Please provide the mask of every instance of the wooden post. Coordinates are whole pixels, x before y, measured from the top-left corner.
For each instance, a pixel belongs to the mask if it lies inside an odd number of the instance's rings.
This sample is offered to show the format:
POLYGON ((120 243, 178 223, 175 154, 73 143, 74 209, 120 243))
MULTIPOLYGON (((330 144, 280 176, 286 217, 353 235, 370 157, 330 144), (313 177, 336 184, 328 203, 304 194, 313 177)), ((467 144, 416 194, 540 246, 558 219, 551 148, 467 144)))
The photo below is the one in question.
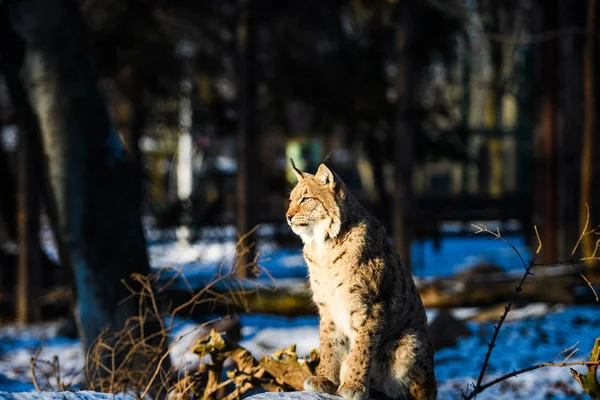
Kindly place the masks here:
MULTIPOLYGON (((580 230, 583 230, 587 222, 587 210, 583 203, 591 205, 591 195, 593 179, 595 135, 597 134, 596 129, 596 104, 595 93, 596 87, 594 54, 596 50, 595 47, 596 4, 595 0, 588 0, 586 38, 584 46, 583 63, 584 79, 583 83, 585 116, 584 123, 581 163, 581 181, 580 204, 581 202, 579 224, 580 230)), ((590 235, 585 235, 582 240, 582 256, 587 257, 592 255, 596 238, 590 235)), ((590 223, 589 231, 594 226, 590 223)))
MULTIPOLYGON (((560 115, 562 122, 558 128, 556 146, 560 150, 557 154, 557 238, 557 252, 559 259, 564 259, 570 256, 575 242, 580 235, 579 224, 579 211, 584 207, 580 197, 581 190, 580 173, 582 145, 585 117, 585 112, 582 102, 584 97, 583 88, 584 83, 583 72, 585 35, 564 35, 559 38, 559 49, 561 89, 559 104, 560 115)), ((578 2, 576 6, 569 2, 560 1, 558 13, 560 26, 585 26, 587 2, 578 2)), ((590 204, 592 212, 599 208, 590 204)), ((599 176, 594 172, 594 177, 599 176)))
MULTIPOLYGON (((489 136, 487 144, 488 148, 490 173, 489 178, 488 194, 492 197, 499 197, 503 191, 503 176, 502 153, 503 129, 503 100, 504 90, 503 67, 504 58, 503 53, 503 44, 496 41, 490 41, 491 65, 493 69, 492 82, 492 88, 489 93, 491 110, 490 127, 493 133, 489 136)), ((492 28, 495 31, 499 31, 501 26, 498 15, 501 9, 494 10, 492 28)))
MULTIPOLYGON (((541 227, 540 233, 544 248, 540 256, 540 261, 549 262, 558 260, 557 243, 557 187, 556 180, 557 172, 556 143, 557 135, 558 87, 559 77, 558 73, 557 40, 553 38, 542 43, 540 51, 542 74, 540 81, 538 104, 540 105, 540 110, 534 150, 535 168, 535 179, 534 210, 536 214, 535 223, 541 227)), ((557 1, 550 1, 543 9, 543 29, 547 31, 557 29, 558 23, 557 1)))
MULTIPOLYGON (((258 149, 257 99, 256 64, 256 33, 255 18, 251 0, 238 0, 237 51, 236 56, 237 60, 238 120, 237 145, 237 183, 236 202, 237 232, 241 238, 253 228, 255 221, 251 221, 252 208, 257 206, 256 202, 257 186, 260 182, 260 167, 258 149)), ((249 276, 249 270, 243 266, 249 266, 255 256, 255 235, 249 234, 243 242, 242 246, 251 250, 242 254, 238 264, 243 267, 238 270, 239 275, 245 277, 249 276)))
POLYGON ((21 131, 19 137, 18 162, 19 169, 18 188, 18 212, 17 216, 19 243, 19 256, 16 293, 16 318, 19 322, 27 323, 41 319, 41 312, 39 304, 39 298, 41 291, 40 247, 39 238, 39 216, 40 212, 38 191, 39 181, 37 176, 35 155, 37 154, 31 132, 21 131))
POLYGON ((193 191, 193 142, 192 135, 193 111, 192 102, 193 80, 193 71, 192 60, 195 50, 194 45, 190 42, 183 41, 181 52, 183 67, 183 74, 180 84, 179 115, 179 129, 177 163, 177 196, 182 205, 182 211, 179 222, 178 236, 186 242, 189 240, 190 232, 189 227, 192 221, 192 215, 191 198, 193 191))
MULTIPOLYGON (((462 61, 462 85, 463 91, 461 105, 461 125, 462 133, 467 140, 466 141, 468 146, 470 133, 468 133, 470 125, 471 93, 470 83, 471 81, 471 45, 469 33, 465 31, 463 35, 465 46, 462 61)), ((467 154, 463 161, 462 170, 461 195, 466 195, 469 191, 469 181, 468 174, 470 161, 467 154)))
POLYGON ((0 191, 4 190, 8 191, 1 196, 0 203, 3 207, 11 235, 18 238, 19 249, 15 293, 15 316, 18 322, 27 323, 41 319, 41 309, 38 302, 41 292, 42 272, 41 265, 42 255, 39 238, 40 230, 40 203, 44 181, 40 176, 44 173, 41 167, 41 147, 37 125, 37 120, 29 105, 26 94, 19 77, 20 64, 19 60, 20 50, 20 41, 13 32, 7 19, 8 13, 3 12, 1 16, 3 29, 1 33, 0 48, 4 56, 0 61, 0 70, 4 76, 11 102, 16 112, 16 120, 20 128, 17 158, 17 176, 14 181, 8 170, 7 160, 3 160, 3 179, 7 179, 0 191), (16 224, 11 220, 16 215, 16 224))
POLYGON ((532 189, 533 185, 532 138, 532 133, 534 129, 535 104, 534 91, 533 49, 528 48, 524 50, 523 58, 523 62, 519 71, 525 78, 524 83, 521 87, 523 94, 518 97, 518 118, 515 131, 517 142, 516 172, 518 177, 517 182, 517 193, 523 200, 521 206, 523 210, 522 216, 520 221, 522 231, 530 234, 524 235, 529 246, 537 246, 538 244, 533 231, 533 210, 532 189))

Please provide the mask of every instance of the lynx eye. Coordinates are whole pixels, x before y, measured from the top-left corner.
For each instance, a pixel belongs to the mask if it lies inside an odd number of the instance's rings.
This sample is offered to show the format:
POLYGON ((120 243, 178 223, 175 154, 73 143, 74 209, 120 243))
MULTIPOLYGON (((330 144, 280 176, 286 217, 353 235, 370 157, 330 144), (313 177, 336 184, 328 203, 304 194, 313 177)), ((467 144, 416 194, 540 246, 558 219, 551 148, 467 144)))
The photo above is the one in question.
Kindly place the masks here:
POLYGON ((307 197, 303 197, 300 202, 300 204, 302 204, 306 203, 312 199, 313 198, 307 197))

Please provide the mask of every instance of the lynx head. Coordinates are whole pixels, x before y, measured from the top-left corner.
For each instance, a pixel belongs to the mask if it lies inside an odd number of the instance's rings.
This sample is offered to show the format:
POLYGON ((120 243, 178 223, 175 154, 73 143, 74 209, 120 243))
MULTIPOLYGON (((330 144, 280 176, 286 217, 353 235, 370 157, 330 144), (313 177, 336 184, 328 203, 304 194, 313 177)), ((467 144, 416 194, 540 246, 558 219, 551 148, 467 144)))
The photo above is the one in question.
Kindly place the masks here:
POLYGON ((341 227, 340 194, 343 198, 345 186, 339 177, 323 164, 320 165, 315 175, 302 172, 295 167, 293 160, 291 160, 294 173, 299 181, 291 193, 289 207, 285 217, 293 232, 300 236, 304 243, 314 243, 318 245, 324 243, 327 239, 336 237, 340 232, 341 227))

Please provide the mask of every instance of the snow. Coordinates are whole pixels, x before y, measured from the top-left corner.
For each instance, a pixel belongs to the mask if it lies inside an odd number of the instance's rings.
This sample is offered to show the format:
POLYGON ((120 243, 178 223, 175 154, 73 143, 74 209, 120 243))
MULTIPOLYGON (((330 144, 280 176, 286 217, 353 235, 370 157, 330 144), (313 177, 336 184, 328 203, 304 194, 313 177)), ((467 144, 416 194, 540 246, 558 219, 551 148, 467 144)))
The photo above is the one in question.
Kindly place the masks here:
MULTIPOLYGON (((491 240, 489 236, 482 234, 466 238, 462 237, 448 237, 441 241, 439 249, 435 248, 434 240, 415 241, 412 246, 412 258, 413 272, 417 277, 438 276, 450 276, 477 264, 486 262, 496 265, 508 270, 519 269, 523 267, 515 252, 500 240, 491 240)), ((504 237, 515 246, 526 260, 530 258, 530 253, 522 236, 508 235, 504 237)))
MULTIPOLYGON (((57 336, 59 321, 51 323, 41 323, 24 326, 17 324, 3 324, 0 328, 0 390, 15 391, 31 390, 33 386, 29 368, 30 360, 41 347, 38 359, 52 361, 54 355, 58 356, 61 370, 65 382, 77 384, 83 382, 83 374, 84 358, 82 349, 78 340, 57 336)), ((41 375, 50 367, 43 362, 35 365, 39 366, 37 375, 41 375)))
MULTIPOLYGON (((587 359, 600 325, 600 306, 554 306, 536 303, 511 311, 501 331, 484 380, 486 382, 505 373, 542 362, 551 361, 563 350, 578 342, 580 350, 570 361, 587 359)), ((469 338, 460 338, 457 347, 442 349, 436 353, 436 376, 439 387, 439 399, 454 399, 460 397, 460 389, 464 390, 467 384, 476 380, 494 329, 491 324, 469 322, 467 326, 473 334, 469 338)), ((316 317, 306 317, 290 319, 279 317, 254 316, 242 321, 245 328, 243 345, 256 355, 270 354, 273 349, 287 347, 292 343, 297 343, 298 354, 307 355, 310 349, 318 346, 318 322, 316 317), (262 330, 257 325, 268 326, 262 330)), ((510 379, 504 384, 491 388, 479 395, 478 399, 512 398, 519 399, 575 399, 564 392, 580 394, 581 390, 566 368, 544 368, 510 379)), ((456 318, 469 318, 477 314, 477 308, 462 308, 451 311, 456 318)), ((556 361, 561 362, 560 356, 556 361)))
POLYGON ((263 393, 248 397, 248 399, 257 400, 270 400, 275 399, 298 400, 331 400, 342 399, 341 397, 318 393, 312 392, 299 392, 277 393, 272 392, 270 393, 263 393))
MULTIPOLYGON (((580 350, 569 361, 585 360, 600 329, 600 306, 552 306, 545 304, 531 304, 511 312, 502 329, 488 367, 484 382, 511 371, 553 359, 563 350, 578 342, 580 350)), ((43 344, 39 359, 49 360, 56 354, 60 363, 62 376, 76 388, 83 382, 83 357, 78 341, 57 336, 57 323, 43 323, 25 327, 14 324, 0 325, 0 389, 11 392, 33 390, 28 361, 43 344)), ((432 241, 416 242, 413 247, 413 269, 418 281, 426 281, 432 276, 448 276, 481 262, 493 263, 517 275, 522 274, 522 265, 516 254, 502 242, 481 236, 467 238, 446 238, 437 250, 432 241)), ((235 237, 234 227, 225 228, 205 231, 203 239, 190 243, 179 240, 160 241, 148 231, 150 257, 153 268, 157 269, 169 265, 182 270, 188 280, 196 287, 231 269, 235 249, 234 241, 222 237, 235 237)), ((270 354, 275 350, 296 344, 298 355, 308 355, 311 348, 318 348, 318 318, 314 316, 287 317, 250 314, 244 314, 239 316, 242 326, 242 344, 257 357, 270 354)), ((439 399, 455 399, 476 380, 493 332, 491 323, 466 322, 471 336, 459 339, 456 347, 442 349, 436 353, 436 377, 438 381, 439 399)), ((481 400, 499 398, 540 400, 581 398, 582 391, 572 378, 567 368, 542 368, 509 380, 482 393, 477 398, 481 400)), ((262 227, 258 248, 260 254, 259 263, 275 281, 266 276, 250 284, 292 288, 299 291, 306 290, 306 269, 300 248, 280 248, 271 239, 273 227, 262 227)), ((198 322, 179 320, 173 335, 174 345, 170 355, 172 363, 182 369, 194 369, 201 360, 190 351, 195 338, 207 329, 200 328, 198 322)), ((478 308, 458 308, 450 311, 458 319, 469 320, 479 314, 478 308)), ((530 257, 522 237, 508 236, 508 240, 520 250, 525 260, 530 257)), ((56 254, 51 238, 46 235, 42 238, 46 249, 53 259, 56 254)), ((554 275, 564 266, 535 272, 554 275)), ((434 309, 427 309, 428 321, 432 321, 438 312, 434 309)), ((275 398, 278 394, 264 394, 252 398, 275 398)))
MULTIPOLYGON (((232 226, 216 229, 208 229, 203 231, 201 239, 192 242, 174 239, 176 233, 171 240, 158 240, 156 231, 146 230, 150 245, 148 249, 151 265, 155 270, 168 266, 173 269, 163 274, 165 280, 181 271, 189 283, 194 287, 200 287, 231 271, 235 257, 235 230, 232 226)), ((432 240, 418 241, 413 244, 412 254, 413 273, 418 280, 425 279, 434 276, 449 276, 481 263, 491 263, 509 271, 519 272, 523 267, 517 255, 503 242, 481 235, 468 238, 448 237, 441 242, 438 250, 432 240)), ((270 287, 305 287, 307 271, 300 247, 294 248, 281 248, 270 237, 273 233, 275 227, 267 225, 259 229, 257 248, 259 255, 259 264, 264 272, 259 279, 246 284, 255 286, 270 287)), ((522 236, 506 236, 514 244, 526 260, 529 256, 529 252, 522 236)), ((53 256, 56 252, 49 241, 48 250, 53 256)), ((184 283, 179 278, 175 284, 183 287, 184 283)))
POLYGON ((14 393, 0 392, 0 399, 5 400, 103 400, 107 399, 114 400, 133 400, 133 397, 115 394, 107 394, 88 391, 81 391, 77 392, 34 392, 14 393))
MULTIPOLYGON (((170 353, 171 364, 181 370, 192 370, 196 368, 201 361, 196 354, 191 351, 196 340, 199 335, 208 333, 208 329, 199 328, 197 323, 184 322, 173 331, 174 342, 170 353)), ((208 356, 205 361, 210 361, 208 356)))
MULTIPOLYGON (((514 311, 502 328, 485 377, 485 382, 510 371, 554 359, 562 350, 578 342, 580 350, 570 361, 586 359, 600 328, 600 307, 592 305, 560 306, 551 306, 544 304, 533 304, 514 311)), ((41 345, 46 344, 39 359, 51 360, 54 354, 58 355, 65 380, 76 379, 83 364, 83 357, 77 341, 57 336, 57 323, 45 323, 26 327, 10 324, 3 325, 0 329, 0 390, 13 391, 33 390, 29 373, 29 360, 41 345)), ((308 355, 310 349, 318 347, 318 320, 316 316, 290 318, 274 316, 248 314, 239 316, 243 327, 241 344, 258 357, 272 353, 275 349, 286 348, 295 343, 299 355, 308 355)), ((465 390, 468 383, 475 382, 493 332, 492 324, 468 322, 467 326, 472 333, 470 337, 460 338, 456 347, 442 349, 436 353, 436 376, 438 383, 440 400, 460 398, 460 390, 465 390)), ((543 368, 510 379, 505 383, 489 389, 478 396, 480 400, 501 398, 541 400, 546 398, 559 399, 573 399, 583 393, 566 368, 543 368)), ((174 364, 184 367, 196 365, 199 361, 190 348, 200 331, 197 324, 186 321, 177 327, 174 338, 184 335, 174 348, 170 358, 174 364)), ((470 318, 478 310, 464 308, 452 311, 455 317, 470 318)))
MULTIPOLYGON (((547 307, 547 313, 541 313, 542 308, 539 304, 521 310, 521 316, 528 318, 508 320, 501 330, 497 344, 492 355, 484 382, 514 370, 544 362, 554 360, 561 351, 579 342, 580 351, 568 361, 582 360, 587 357, 595 339, 600 325, 600 307, 595 306, 547 307)), ((475 382, 487 349, 487 344, 494 330, 490 324, 482 324, 468 323, 472 335, 467 338, 460 338, 455 348, 446 348, 436 352, 436 377, 439 383, 440 399, 458 397, 459 390, 465 390, 467 382, 475 382)), ((506 384, 495 386, 477 397, 480 399, 507 398, 538 399, 551 398, 562 399, 574 398, 559 388, 564 387, 568 392, 581 393, 580 389, 566 368, 546 368, 533 371, 518 377, 509 379, 506 384)), ((559 356, 557 362, 563 361, 559 356)), ((574 367, 582 372, 582 368, 574 367)))
POLYGON ((544 315, 552 310, 552 308, 550 305, 543 303, 532 303, 525 307, 521 308, 514 309, 507 315, 506 321, 509 321, 521 319, 529 317, 543 317, 544 315))
POLYGON ((286 348, 293 343, 297 346, 296 350, 298 354, 308 355, 311 349, 319 348, 319 343, 318 322, 314 320, 315 326, 299 326, 292 328, 266 328, 259 331, 252 339, 243 341, 241 345, 250 351, 255 356, 269 355, 281 348, 286 348))
MULTIPOLYGON (((168 266, 173 268, 169 271, 165 271, 163 276, 165 281, 181 270, 190 284, 195 287, 200 287, 231 270, 234 262, 236 229, 232 226, 227 226, 202 229, 197 240, 190 242, 178 238, 177 229, 155 230, 151 219, 144 219, 145 234, 149 244, 148 252, 151 265, 155 270, 168 266)), ((521 272, 522 264, 514 251, 501 241, 485 235, 477 235, 469 237, 448 237, 441 241, 438 249, 432 239, 413 242, 412 257, 413 274, 419 280, 435 276, 449 276, 480 263, 491 263, 509 271, 521 272)), ((272 239, 277 227, 269 224, 259 226, 257 233, 257 249, 260 255, 259 264, 265 272, 253 285, 272 287, 284 285, 288 287, 299 287, 301 283, 306 282, 307 271, 298 239, 298 248, 282 248, 272 239), (273 283, 272 278, 278 281, 273 283)), ((41 239, 44 250, 52 260, 58 261, 58 255, 51 231, 47 226, 42 230, 41 239)), ((523 237, 514 234, 505 236, 520 252, 524 259, 528 259, 530 254, 523 237)), ((183 288, 184 282, 179 278, 175 283, 183 288)), ((494 223, 488 223, 489 229, 495 229, 494 223)))
MULTIPOLYGON (((455 308, 451 310, 451 313, 455 319, 456 318, 462 320, 468 319, 476 316, 479 312, 479 308, 473 307, 466 307, 462 308, 455 308)), ((428 320, 430 323, 433 319, 428 316, 428 320)))
MULTIPOLYGON (((319 348, 318 321, 317 316, 310 316, 291 318, 267 315, 253 314, 243 314, 239 316, 242 327, 242 338, 240 345, 248 350, 257 358, 268 355, 279 349, 288 347, 292 344, 297 344, 297 354, 308 355, 311 349, 319 348)), ((199 335, 208 333, 209 329, 205 328, 199 328, 197 323, 183 322, 174 331, 173 337, 177 343, 173 344, 170 356, 172 364, 184 368, 196 368, 200 361, 197 356, 191 350, 196 339, 199 335)), ((220 317, 216 314, 215 318, 220 317)))
MULTIPOLYGON (((157 269, 168 265, 177 268, 183 268, 186 278, 192 282, 203 283, 230 269, 235 253, 235 228, 231 226, 203 229, 199 239, 190 243, 184 240, 175 240, 176 234, 164 230, 160 232, 152 228, 151 223, 146 222, 146 233, 149 243, 149 255, 152 267, 157 269), (161 240, 163 236, 172 239, 161 240)), ((461 237, 448 237, 441 241, 438 249, 432 239, 413 242, 412 250, 412 262, 414 275, 419 278, 435 276, 449 276, 483 262, 491 263, 507 270, 520 270, 523 266, 514 251, 503 242, 484 235, 476 235, 467 238, 461 237)), ((275 229, 274 225, 261 225, 257 232, 258 241, 257 248, 260 255, 259 263, 273 278, 306 278, 307 273, 300 246, 300 239, 296 248, 281 248, 272 239, 275 229)), ((515 234, 505 236, 519 251, 524 259, 529 259, 530 253, 523 237, 515 234)), ((47 242, 50 251, 54 252, 51 243, 47 242)), ((488 224, 490 229, 495 229, 495 225, 488 224)))
MULTIPOLYGON (((192 243, 181 240, 177 241, 158 242, 151 245, 148 250, 151 264, 154 269, 158 269, 168 265, 175 270, 164 275, 166 280, 177 270, 181 270, 187 279, 193 287, 199 287, 211 281, 216 277, 225 275, 232 270, 235 258, 235 244, 233 240, 219 241, 200 241, 192 243)), ((259 262, 260 267, 266 271, 258 281, 252 281, 254 285, 274 287, 273 279, 293 280, 294 285, 306 279, 307 271, 300 249, 278 249, 273 242, 266 240, 260 242, 257 248, 260 255, 259 262)))

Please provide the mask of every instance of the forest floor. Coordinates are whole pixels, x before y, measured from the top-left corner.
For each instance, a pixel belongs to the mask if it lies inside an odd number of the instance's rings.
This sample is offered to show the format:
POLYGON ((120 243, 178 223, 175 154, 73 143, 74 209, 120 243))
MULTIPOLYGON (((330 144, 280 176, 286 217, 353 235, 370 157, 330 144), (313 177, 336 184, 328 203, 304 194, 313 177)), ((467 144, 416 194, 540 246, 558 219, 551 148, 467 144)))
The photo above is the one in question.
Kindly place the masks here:
MULTIPOLYGON (((485 381, 508 372, 542 362, 551 361, 563 350, 577 343, 580 350, 570 361, 585 360, 600 329, 600 306, 550 306, 543 304, 533 304, 519 309, 503 327, 489 365, 485 381)), ((83 354, 78 340, 58 336, 58 321, 24 326, 5 324, 0 328, 0 391, 29 391, 34 389, 29 368, 30 359, 43 346, 39 359, 52 361, 54 355, 58 356, 63 382, 73 382, 75 389, 83 380, 83 354)), ((249 314, 239 316, 243 327, 241 344, 258 357, 295 343, 299 354, 307 356, 311 348, 318 348, 318 318, 313 316, 291 318, 249 314)), ((439 350, 435 356, 436 372, 439 388, 439 399, 458 399, 462 390, 476 380, 493 328, 489 323, 467 322, 470 337, 459 338, 456 346, 439 350)), ((536 370, 508 380, 479 395, 477 399, 581 399, 586 398, 566 368, 545 368, 536 370)), ((194 340, 191 335, 178 342, 171 352, 171 359, 174 365, 190 368, 201 361, 188 349, 194 340)), ((477 309, 457 309, 452 312, 456 318, 465 318, 477 313, 477 309)), ((197 327, 192 323, 183 323, 174 335, 174 339, 197 327)), ((428 310, 430 319, 434 317, 436 310, 428 310)), ((39 373, 39 380, 43 385, 46 381, 39 373)), ((56 388, 56 383, 51 380, 50 385, 56 388)))
MULTIPOLYGON (((523 306, 510 314, 501 332, 490 362, 484 382, 514 370, 555 359, 563 350, 576 344, 580 350, 569 361, 586 360, 600 328, 600 305, 575 305, 567 306, 536 303, 523 306)), ((23 326, 6 324, 0 326, 0 391, 28 391, 34 389, 29 368, 30 359, 43 346, 39 359, 51 361, 55 354, 58 358, 63 381, 79 385, 84 379, 82 370, 84 359, 78 340, 59 335, 60 321, 23 326)), ((479 263, 488 262, 508 270, 522 269, 517 255, 501 241, 476 236, 465 238, 450 238, 442 241, 440 247, 436 249, 432 241, 418 242, 413 247, 413 270, 416 280, 433 276, 450 276, 479 263)), ((456 346, 444 348, 436 352, 436 376, 439 387, 439 399, 459 399, 462 392, 476 379, 494 329, 490 322, 476 322, 469 320, 482 311, 476 308, 452 309, 453 316, 466 322, 470 335, 458 339, 456 346)), ((171 240, 161 240, 149 234, 149 252, 152 266, 156 269, 169 265, 182 269, 194 286, 202 284, 227 268, 235 252, 233 241, 204 238, 193 243, 171 240)), ((296 343, 298 355, 306 355, 313 348, 318 348, 318 318, 314 316, 300 316, 292 318, 271 315, 241 314, 240 318, 242 329, 242 345, 258 357, 296 343)), ((585 395, 566 368, 543 368, 510 379, 479 395, 477 399, 583 399, 585 395)), ((268 239, 259 241, 260 264, 273 279, 273 285, 291 285, 306 279, 306 268, 299 248, 281 248, 268 239)), ((191 367, 201 361, 189 351, 194 335, 187 335, 175 345, 170 355, 174 366, 191 367)), ((189 330, 196 329, 197 323, 181 320, 179 328, 173 336, 174 340, 189 330)), ((517 236, 508 238, 528 260, 529 254, 522 238, 517 236)), ((430 322, 436 317, 437 309, 427 309, 430 322)), ((46 242, 46 249, 51 255, 54 249, 49 238, 46 242)), ((216 232, 215 237, 223 236, 216 232)))

